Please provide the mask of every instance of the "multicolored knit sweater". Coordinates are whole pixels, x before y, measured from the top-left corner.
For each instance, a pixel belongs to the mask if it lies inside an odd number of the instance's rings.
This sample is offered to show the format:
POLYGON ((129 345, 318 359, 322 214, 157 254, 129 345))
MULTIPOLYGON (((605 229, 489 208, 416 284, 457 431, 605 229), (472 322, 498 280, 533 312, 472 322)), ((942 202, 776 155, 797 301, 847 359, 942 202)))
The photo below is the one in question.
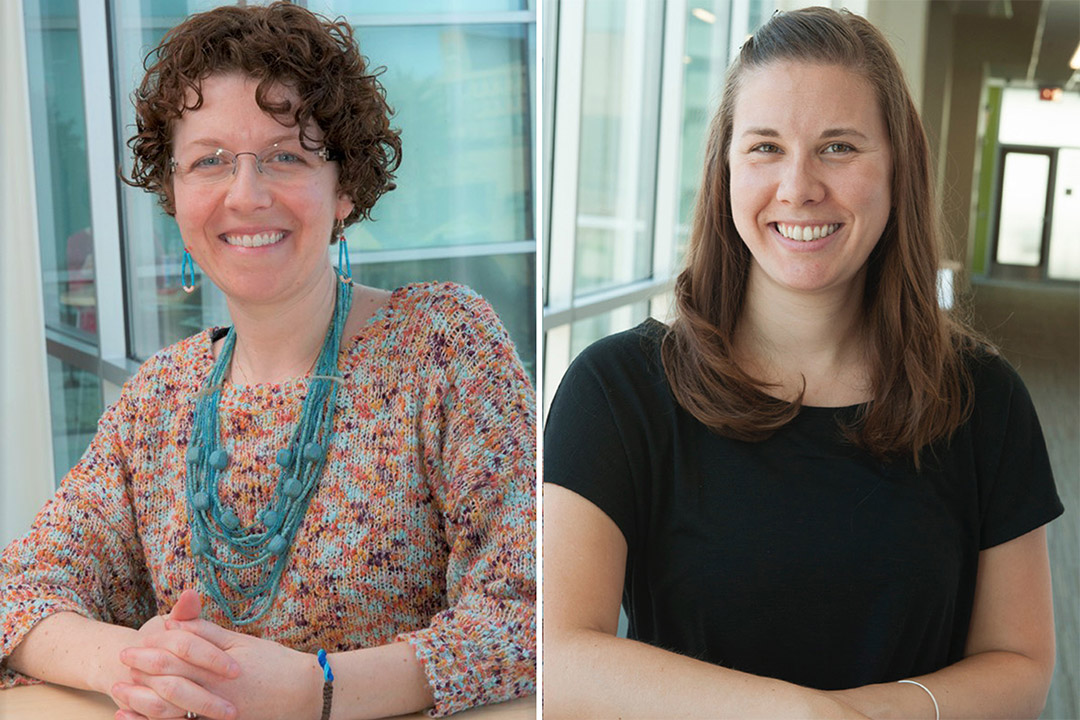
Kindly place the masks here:
MULTIPOLYGON (((272 609, 257 622, 235 629, 211 601, 204 602, 203 617, 228 628, 264 637, 303 651, 342 651, 407 640, 422 662, 435 695, 435 716, 535 692, 535 397, 512 344, 490 306, 471 291, 447 283, 401 287, 343 350, 338 360, 346 384, 339 390, 334 439, 323 475, 298 532, 272 609)), ((36 519, 29 534, 8 546, 0 557, 0 659, 7 657, 37 621, 59 611, 72 611, 105 622, 135 627, 171 608, 184 588, 202 589, 191 554, 184 457, 192 426, 194 400, 211 368, 213 331, 209 330, 164 349, 145 363, 104 415, 89 449, 36 519)), ((276 476, 275 456, 297 424, 308 381, 301 379, 274 386, 225 387, 220 404, 222 446, 230 449, 230 467, 220 485, 221 499, 247 523, 273 499, 276 476)), ((32 681, 0 665, 0 688, 32 681)))

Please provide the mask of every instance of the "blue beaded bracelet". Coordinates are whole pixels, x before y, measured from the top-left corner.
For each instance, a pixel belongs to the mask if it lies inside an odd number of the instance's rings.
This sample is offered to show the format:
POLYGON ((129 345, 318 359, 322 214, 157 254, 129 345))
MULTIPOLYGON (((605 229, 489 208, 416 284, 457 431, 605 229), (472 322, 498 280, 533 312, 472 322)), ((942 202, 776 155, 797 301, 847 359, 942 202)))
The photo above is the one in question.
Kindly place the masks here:
POLYGON ((334 677, 328 660, 326 650, 320 649, 317 654, 317 660, 323 672, 324 679, 323 698, 323 704, 321 716, 321 720, 329 720, 332 706, 333 686, 334 677))

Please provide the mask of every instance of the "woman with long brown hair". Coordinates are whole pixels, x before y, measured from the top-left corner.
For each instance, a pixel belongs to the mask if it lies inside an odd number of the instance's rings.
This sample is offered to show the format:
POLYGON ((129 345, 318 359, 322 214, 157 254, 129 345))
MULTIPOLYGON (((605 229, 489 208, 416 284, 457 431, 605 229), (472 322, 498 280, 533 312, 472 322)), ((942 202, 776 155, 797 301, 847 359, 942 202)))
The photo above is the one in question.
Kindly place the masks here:
POLYGON ((851 13, 812 8, 777 14, 746 43, 730 71, 710 132, 688 255, 675 289, 676 318, 669 327, 653 320, 592 345, 570 367, 554 399, 545 432, 545 712, 559 717, 1037 717, 1045 701, 1054 662, 1053 617, 1044 525, 1062 512, 1034 408, 1017 374, 980 338, 936 303, 939 238, 926 137, 893 51, 872 24, 851 13), (629 621, 628 638, 615 637, 621 599, 629 621))

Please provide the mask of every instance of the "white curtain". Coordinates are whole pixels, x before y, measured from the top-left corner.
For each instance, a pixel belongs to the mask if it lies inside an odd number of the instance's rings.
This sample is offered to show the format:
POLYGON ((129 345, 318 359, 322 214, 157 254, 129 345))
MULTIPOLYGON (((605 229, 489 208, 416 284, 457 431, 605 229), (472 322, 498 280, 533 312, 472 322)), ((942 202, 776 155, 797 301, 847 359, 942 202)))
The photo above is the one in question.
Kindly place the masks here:
POLYGON ((28 87, 22 0, 5 0, 0 3, 0 123, 0 547, 25 531, 36 513, 53 492, 53 472, 41 278, 32 157, 28 87))

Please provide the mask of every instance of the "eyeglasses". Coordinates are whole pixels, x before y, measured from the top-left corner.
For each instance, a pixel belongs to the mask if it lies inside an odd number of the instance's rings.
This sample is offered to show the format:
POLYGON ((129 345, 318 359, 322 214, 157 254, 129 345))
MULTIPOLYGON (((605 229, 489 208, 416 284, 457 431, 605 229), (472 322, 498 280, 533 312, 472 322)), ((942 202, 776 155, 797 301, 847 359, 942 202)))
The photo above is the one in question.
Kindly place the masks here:
POLYGON ((234 153, 223 148, 208 151, 204 148, 185 148, 170 160, 170 168, 178 180, 187 184, 200 185, 217 183, 235 175, 238 165, 238 158, 243 155, 254 156, 257 171, 272 181, 289 182, 303 179, 313 175, 334 158, 326 147, 314 151, 305 149, 298 143, 276 143, 256 153, 252 152, 234 153))

